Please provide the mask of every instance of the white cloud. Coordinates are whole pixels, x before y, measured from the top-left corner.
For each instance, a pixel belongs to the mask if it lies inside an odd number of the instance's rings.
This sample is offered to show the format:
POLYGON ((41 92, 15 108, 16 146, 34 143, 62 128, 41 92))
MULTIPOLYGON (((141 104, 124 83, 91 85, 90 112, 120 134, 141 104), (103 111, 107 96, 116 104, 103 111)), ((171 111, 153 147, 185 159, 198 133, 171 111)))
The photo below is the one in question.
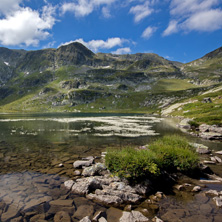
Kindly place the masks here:
POLYGON ((150 6, 149 0, 148 2, 147 0, 144 4, 138 5, 131 7, 130 11, 128 12, 135 15, 134 20, 137 24, 139 22, 148 16, 154 11, 150 6))
POLYGON ((128 47, 124 47, 126 48, 120 48, 115 51, 111 52, 114 54, 127 54, 131 52, 131 49, 128 47))
POLYGON ((19 9, 19 4, 24 0, 1 0, 0 3, 0 14, 6 14, 14 11, 18 9, 19 9))
POLYGON ((18 5, 20 1, 17 1, 18 4, 16 6, 16 1, 14 1, 16 7, 12 8, 15 10, 5 11, 6 13, 2 19, 0 19, 0 43, 3 45, 19 45, 24 44, 27 46, 33 45, 34 46, 38 45, 39 41, 45 39, 50 35, 48 30, 52 29, 55 22, 54 14, 55 12, 55 8, 49 5, 43 7, 41 12, 35 11, 28 7, 25 8, 18 5))
POLYGON ((149 39, 154 33, 157 29, 157 27, 148 26, 144 31, 142 34, 142 37, 146 39, 149 39))
POLYGON ((105 18, 110 18, 111 17, 110 10, 108 7, 103 7, 102 9, 102 13, 105 18))
POLYGON ((164 33, 163 31, 163 36, 167 36, 172 34, 178 32, 178 22, 175 20, 171 20, 167 28, 168 29, 165 29, 164 33))
POLYGON ((64 14, 67 12, 73 12, 76 17, 83 17, 88 15, 101 6, 105 6, 102 8, 102 12, 105 17, 107 17, 108 13, 108 8, 111 4, 115 2, 117 0, 78 0, 76 1, 78 2, 74 1, 68 3, 64 3, 61 8, 62 14, 64 14))
POLYGON ((84 45, 88 48, 95 52, 98 52, 98 50, 103 49, 109 49, 113 48, 117 46, 122 46, 123 44, 124 43, 129 41, 125 39, 122 39, 117 37, 115 38, 108 38, 106 41, 102 40, 92 40, 88 42, 85 42, 82 38, 62 44, 59 46, 63 45, 67 45, 74 42, 78 42, 84 45))
POLYGON ((184 15, 188 14, 207 10, 216 5, 221 1, 217 0, 182 0, 184 1, 178 0, 172 0, 171 5, 171 9, 170 13, 173 15, 184 15))
POLYGON ((210 11, 205 11, 198 13, 195 14, 189 18, 181 25, 184 30, 193 31, 191 30, 204 31, 208 31, 206 32, 214 31, 220 29, 222 29, 222 10, 208 10, 210 11))
POLYGON ((163 33, 163 37, 180 31, 188 32, 193 31, 205 31, 209 32, 217 30, 222 29, 222 11, 221 6, 222 0, 182 0, 184 1, 178 0, 172 0, 170 7, 171 8, 170 12, 172 19, 169 24, 167 29, 163 33))

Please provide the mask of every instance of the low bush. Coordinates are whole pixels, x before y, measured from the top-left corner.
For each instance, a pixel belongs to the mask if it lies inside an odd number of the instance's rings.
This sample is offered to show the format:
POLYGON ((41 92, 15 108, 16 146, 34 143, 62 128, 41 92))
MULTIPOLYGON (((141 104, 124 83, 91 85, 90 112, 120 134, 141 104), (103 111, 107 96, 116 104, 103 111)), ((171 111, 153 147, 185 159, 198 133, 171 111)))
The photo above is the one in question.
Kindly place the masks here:
POLYGON ((163 170, 174 171, 179 170, 185 172, 190 171, 194 169, 198 166, 198 156, 194 149, 188 142, 185 138, 177 136, 166 136, 161 139, 159 139, 152 144, 150 145, 149 150, 155 152, 155 153, 157 157, 156 162, 162 171, 163 170))
POLYGON ((137 181, 147 177, 149 178, 158 176, 164 171, 174 172, 179 171, 185 172, 194 170, 198 165, 198 156, 195 151, 184 138, 176 136, 166 136, 161 139, 159 139, 150 145, 149 145, 147 149, 124 148, 118 150, 116 149, 109 149, 105 158, 105 162, 108 169, 114 174, 118 176, 126 178, 129 180, 137 181))
POLYGON ((160 172, 158 167, 156 163, 155 162, 156 156, 154 152, 149 152, 146 150, 137 150, 133 148, 128 147, 120 150, 108 150, 108 152, 105 158, 106 165, 109 170, 116 175, 122 177, 126 178, 130 180, 137 180, 148 175, 151 176, 159 175, 160 172))

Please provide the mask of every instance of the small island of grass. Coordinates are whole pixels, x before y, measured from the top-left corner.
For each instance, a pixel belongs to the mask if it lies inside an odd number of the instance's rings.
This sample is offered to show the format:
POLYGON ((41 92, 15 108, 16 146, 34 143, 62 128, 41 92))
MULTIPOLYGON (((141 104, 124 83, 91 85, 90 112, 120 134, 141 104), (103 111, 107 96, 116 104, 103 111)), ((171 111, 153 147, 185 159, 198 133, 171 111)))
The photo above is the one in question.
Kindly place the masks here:
POLYGON ((189 173, 193 171, 198 168, 199 159, 197 154, 194 149, 188 142, 185 138, 174 135, 175 136, 166 136, 157 140, 148 146, 136 149, 135 148, 127 147, 120 149, 109 149, 105 158, 105 162, 107 167, 113 174, 127 179, 130 181, 140 181, 146 178, 154 178, 159 176, 166 171, 170 173, 178 172, 189 173))

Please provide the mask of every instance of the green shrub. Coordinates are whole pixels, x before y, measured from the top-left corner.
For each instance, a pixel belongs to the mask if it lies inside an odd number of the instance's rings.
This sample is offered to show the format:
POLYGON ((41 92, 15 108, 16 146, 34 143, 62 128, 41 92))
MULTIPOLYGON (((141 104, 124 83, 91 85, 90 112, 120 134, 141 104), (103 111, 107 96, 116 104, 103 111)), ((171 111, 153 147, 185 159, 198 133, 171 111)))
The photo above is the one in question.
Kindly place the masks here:
POLYGON ((105 162, 108 169, 113 173, 118 176, 126 178, 130 180, 138 181, 139 180, 146 177, 151 177, 160 175, 160 172, 165 170, 170 172, 174 172, 178 170, 185 172, 195 169, 198 165, 198 156, 195 151, 184 138, 176 136, 166 136, 161 139, 159 139, 149 146, 149 148, 144 150, 144 149, 125 148, 117 150, 113 149, 109 149, 105 158, 105 162))
POLYGON ((189 145, 188 141, 184 138, 177 136, 166 136, 156 141, 152 144, 149 147, 151 151, 155 152, 157 156, 156 162, 160 168, 161 169, 173 171, 178 170, 183 171, 187 171, 192 170, 198 166, 198 156, 193 147, 189 145))
POLYGON ((130 180, 139 180, 137 179, 150 175, 148 176, 154 175, 158 175, 160 171, 156 163, 155 162, 156 157, 155 153, 147 151, 148 150, 137 150, 133 148, 124 148, 120 150, 108 150, 108 152, 105 158, 106 165, 111 172, 121 177, 124 177, 130 180))

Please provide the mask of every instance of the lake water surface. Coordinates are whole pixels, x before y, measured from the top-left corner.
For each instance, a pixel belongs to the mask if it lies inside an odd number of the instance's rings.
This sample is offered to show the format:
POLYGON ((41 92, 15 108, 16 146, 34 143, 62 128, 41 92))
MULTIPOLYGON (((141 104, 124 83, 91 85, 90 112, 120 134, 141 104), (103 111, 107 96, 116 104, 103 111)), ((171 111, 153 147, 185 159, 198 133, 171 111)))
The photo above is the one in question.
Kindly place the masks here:
MULTIPOLYGON (((0 114, 0 121, 0 213, 2 220, 10 215, 14 217, 31 218, 29 211, 39 211, 32 208, 40 205, 45 201, 74 198, 75 206, 80 205, 81 201, 88 205, 93 206, 94 210, 104 208, 85 199, 69 194, 64 190, 63 183, 67 178, 72 178, 74 174, 72 163, 79 158, 91 155, 98 156, 109 147, 138 146, 148 144, 155 139, 164 135, 175 134, 183 135, 191 141, 204 144, 215 150, 222 150, 221 143, 206 141, 191 136, 180 131, 176 126, 178 120, 174 119, 166 119, 158 117, 133 114, 95 114, 68 113, 56 114, 0 114), (64 167, 59 167, 59 163, 63 163, 64 167)), ((47 221, 51 221, 55 212, 49 212, 47 221)), ((70 208, 70 211, 75 210, 70 208)))

